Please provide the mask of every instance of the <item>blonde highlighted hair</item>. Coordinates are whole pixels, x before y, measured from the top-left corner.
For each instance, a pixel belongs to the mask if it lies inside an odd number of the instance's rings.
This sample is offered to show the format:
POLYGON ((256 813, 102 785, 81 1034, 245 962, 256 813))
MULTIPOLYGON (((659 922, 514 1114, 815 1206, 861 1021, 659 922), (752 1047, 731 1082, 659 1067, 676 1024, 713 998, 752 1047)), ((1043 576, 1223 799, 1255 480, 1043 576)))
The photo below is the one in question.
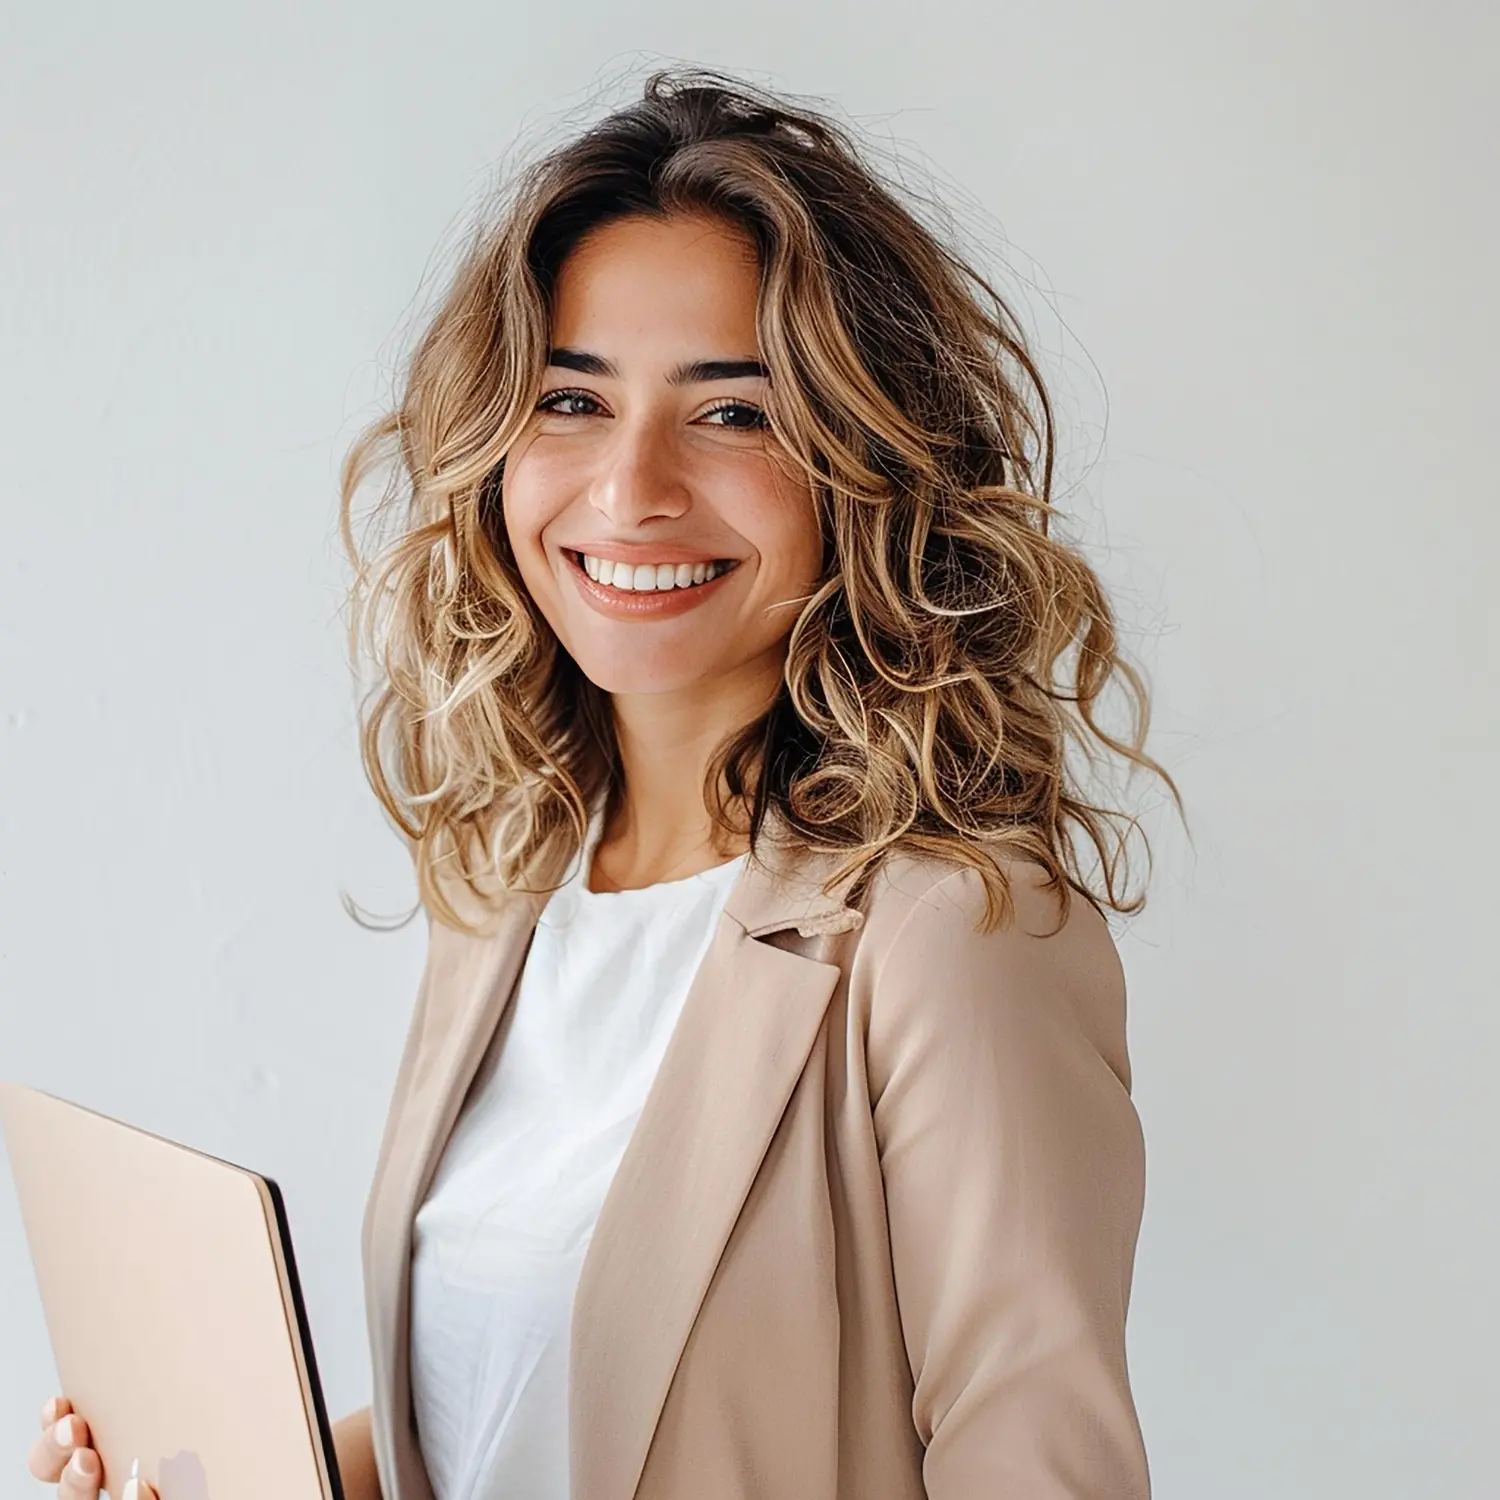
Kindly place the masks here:
POLYGON ((1105 588, 1082 554, 1049 534, 1054 462, 1053 408, 1015 316, 984 276, 932 232, 863 158, 851 134, 823 114, 715 72, 671 68, 651 74, 640 97, 516 173, 494 216, 478 227, 404 371, 399 399, 352 444, 341 473, 341 529, 353 566, 350 650, 374 652, 381 673, 361 712, 362 759, 377 796, 411 845, 422 903, 441 920, 464 926, 443 890, 448 879, 523 888, 582 836, 596 795, 619 798, 621 773, 609 702, 565 652, 521 583, 500 510, 505 456, 532 416, 546 360, 550 300, 562 261, 589 231, 622 216, 691 213, 723 217, 754 239, 761 267, 758 325, 775 439, 811 483, 825 540, 823 576, 790 629, 782 683, 768 710, 721 744, 704 777, 705 805, 722 830, 747 811, 752 856, 772 811, 796 841, 844 857, 830 884, 853 876, 853 899, 896 851, 974 866, 986 883, 985 931, 1012 910, 1002 855, 1045 865, 1066 913, 1069 887, 1122 913, 1145 904, 1122 895, 1128 815, 1089 802, 1065 764, 1070 741, 1097 763, 1099 748, 1156 773, 1182 805, 1171 776, 1143 750, 1150 708, 1142 675, 1124 659, 1105 588), (356 491, 382 465, 391 475, 373 518, 376 542, 362 552, 352 524, 356 491), (1129 738, 1114 737, 1098 723, 1097 700, 1118 679, 1132 704, 1129 738), (1090 887, 1072 835, 1082 832, 1100 857, 1102 890, 1090 887))

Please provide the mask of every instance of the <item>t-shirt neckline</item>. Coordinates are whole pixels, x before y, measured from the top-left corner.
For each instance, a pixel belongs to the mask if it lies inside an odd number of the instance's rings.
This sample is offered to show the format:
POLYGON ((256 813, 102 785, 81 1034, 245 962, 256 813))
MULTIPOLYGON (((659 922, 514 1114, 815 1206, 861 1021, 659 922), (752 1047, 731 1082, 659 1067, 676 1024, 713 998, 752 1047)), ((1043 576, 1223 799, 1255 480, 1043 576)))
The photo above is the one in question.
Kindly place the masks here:
POLYGON ((594 851, 602 835, 604 799, 600 798, 592 812, 586 838, 569 883, 577 898, 586 903, 620 903, 622 898, 648 899, 667 891, 678 891, 691 886, 716 885, 730 877, 748 858, 748 852, 689 875, 665 881, 659 881, 643 886, 610 891, 594 891, 588 888, 594 851))

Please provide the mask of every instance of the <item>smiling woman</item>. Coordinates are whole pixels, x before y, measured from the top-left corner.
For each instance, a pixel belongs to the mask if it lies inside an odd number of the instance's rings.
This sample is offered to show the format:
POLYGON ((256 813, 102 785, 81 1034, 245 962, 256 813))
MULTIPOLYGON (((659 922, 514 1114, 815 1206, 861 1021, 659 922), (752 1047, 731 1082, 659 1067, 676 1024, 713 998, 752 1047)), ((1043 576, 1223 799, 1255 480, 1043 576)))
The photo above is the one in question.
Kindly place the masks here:
POLYGON ((620 1500, 732 1495, 749 1500, 957 1500, 982 1494, 1140 1500, 1150 1488, 1123 1345, 1145 1164, 1126 1051, 1123 975, 1101 907, 1125 910, 1114 819, 1072 782, 1063 751, 1076 738, 1170 777, 1145 753, 1146 691, 1119 651, 1106 591, 1082 555, 1051 535, 1052 409, 1013 315, 981 275, 949 251, 828 118, 715 74, 654 74, 641 97, 524 171, 474 242, 412 360, 399 406, 359 438, 342 474, 344 532, 356 566, 350 643, 375 650, 383 676, 363 715, 365 768, 412 850, 430 945, 366 1211, 363 1242, 375 1399, 338 1429, 356 1500, 620 1500), (368 555, 354 541, 355 492, 394 459, 368 555), (1101 728, 1094 707, 1116 679, 1136 709, 1128 738, 1101 728), (1102 891, 1087 881, 1074 832, 1102 857, 1102 891))

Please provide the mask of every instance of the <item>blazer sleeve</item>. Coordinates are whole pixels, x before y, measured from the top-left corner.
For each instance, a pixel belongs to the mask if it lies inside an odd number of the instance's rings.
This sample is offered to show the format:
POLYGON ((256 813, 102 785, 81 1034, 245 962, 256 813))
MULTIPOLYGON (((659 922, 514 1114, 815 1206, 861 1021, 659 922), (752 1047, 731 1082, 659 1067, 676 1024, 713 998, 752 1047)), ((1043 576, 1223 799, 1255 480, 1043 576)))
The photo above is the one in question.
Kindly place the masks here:
POLYGON ((1040 866, 1011 864, 1015 918, 989 935, 973 931, 984 901, 978 872, 964 868, 938 881, 913 905, 880 962, 871 997, 867 1041, 872 1110, 884 1184, 899 1315, 914 1382, 913 1417, 925 1452, 924 1483, 931 1500, 1147 1500, 1149 1470, 1126 1371, 1125 1324, 1144 1195, 1144 1140, 1129 1090, 1123 971, 1103 915, 1075 892, 1066 924, 1057 933, 1058 898, 1042 889, 1040 866))

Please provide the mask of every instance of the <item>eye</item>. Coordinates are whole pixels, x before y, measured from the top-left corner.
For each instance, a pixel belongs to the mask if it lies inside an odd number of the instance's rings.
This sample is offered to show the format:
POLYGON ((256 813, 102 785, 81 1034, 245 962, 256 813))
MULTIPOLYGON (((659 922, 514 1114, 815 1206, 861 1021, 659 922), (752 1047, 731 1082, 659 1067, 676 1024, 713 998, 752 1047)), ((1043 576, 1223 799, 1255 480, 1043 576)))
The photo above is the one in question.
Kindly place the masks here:
POLYGON ((567 416, 596 414, 601 409, 595 397, 585 391, 577 389, 561 389, 547 394, 538 401, 537 406, 538 411, 567 416), (564 410, 564 403, 582 402, 594 410, 564 410))
POLYGON ((769 419, 763 410, 751 403, 735 400, 724 400, 709 408, 703 415, 703 419, 725 416, 726 421, 709 423, 737 431, 752 431, 764 430, 769 427, 769 419))

